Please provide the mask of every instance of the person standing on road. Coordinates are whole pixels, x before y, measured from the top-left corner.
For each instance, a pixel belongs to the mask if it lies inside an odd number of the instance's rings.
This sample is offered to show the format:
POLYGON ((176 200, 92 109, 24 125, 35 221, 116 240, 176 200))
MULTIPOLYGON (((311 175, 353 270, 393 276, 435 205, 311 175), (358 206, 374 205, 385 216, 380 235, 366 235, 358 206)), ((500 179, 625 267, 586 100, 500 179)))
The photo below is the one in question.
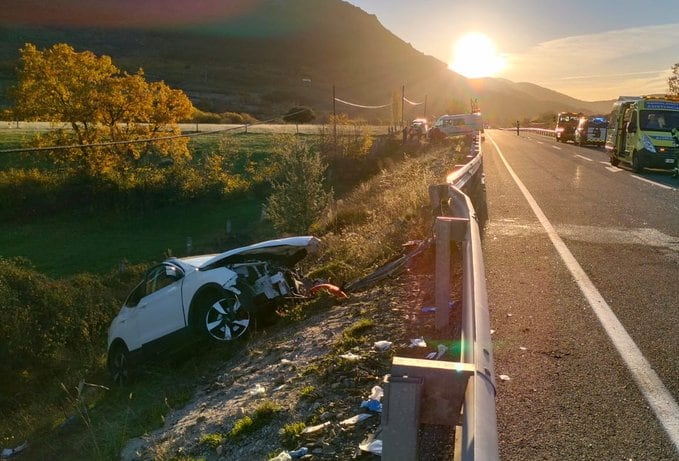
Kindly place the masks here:
POLYGON ((518 119, 516 122, 516 133, 518 137, 520 134, 520 123, 518 119))

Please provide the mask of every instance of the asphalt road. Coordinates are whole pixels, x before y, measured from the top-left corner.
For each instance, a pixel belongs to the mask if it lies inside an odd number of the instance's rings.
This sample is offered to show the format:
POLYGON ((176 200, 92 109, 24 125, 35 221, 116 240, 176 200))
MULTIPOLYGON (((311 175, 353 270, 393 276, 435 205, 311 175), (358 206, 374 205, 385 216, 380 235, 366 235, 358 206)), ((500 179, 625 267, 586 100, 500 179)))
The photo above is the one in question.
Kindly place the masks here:
POLYGON ((629 170, 611 167, 603 150, 556 143, 551 137, 494 130, 488 131, 483 145, 488 215, 483 240, 496 373, 498 426, 501 460, 679 460, 679 263, 679 180, 666 173, 635 174, 629 170))

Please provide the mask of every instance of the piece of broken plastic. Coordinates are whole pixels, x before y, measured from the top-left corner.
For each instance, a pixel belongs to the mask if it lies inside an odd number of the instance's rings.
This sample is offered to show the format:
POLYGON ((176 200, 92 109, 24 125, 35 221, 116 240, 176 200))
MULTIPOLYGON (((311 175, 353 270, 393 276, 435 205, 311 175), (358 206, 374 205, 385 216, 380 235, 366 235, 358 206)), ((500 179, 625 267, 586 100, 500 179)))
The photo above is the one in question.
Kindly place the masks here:
POLYGON ((302 432, 303 434, 307 434, 317 432, 322 430, 329 426, 331 424, 329 421, 324 423, 314 426, 305 427, 302 432))
POLYGON ((371 411, 378 412, 382 412, 382 404, 379 400, 373 399, 368 399, 370 400, 363 401, 360 406, 361 408, 365 408, 371 411))
POLYGON ((421 337, 422 338, 419 338, 411 339, 411 346, 409 347, 427 347, 426 341, 421 337))
POLYGON ((350 353, 340 355, 340 358, 342 358, 349 361, 356 361, 362 358, 361 357, 361 356, 351 353, 353 352, 348 352, 350 353))
POLYGON ((500 375, 499 376, 500 380, 504 381, 508 381, 512 379, 507 375, 503 374, 502 374, 500 375))
POLYGON ((424 306, 426 307, 422 307, 421 312, 426 313, 435 313, 436 311, 436 307, 432 306, 424 306))
POLYGON ((446 352, 448 350, 447 346, 443 344, 439 344, 437 347, 438 353, 437 351, 436 358, 437 360, 441 358, 446 352))
POLYGON ((363 451, 372 453, 378 455, 382 456, 382 440, 373 438, 375 437, 371 435, 359 444, 359 448, 363 451))
POLYGON ((292 459, 291 455, 286 451, 283 451, 273 458, 270 458, 269 461, 291 461, 292 459))
POLYGON ((251 395, 262 395, 266 393, 266 390, 264 386, 258 383, 247 391, 251 395))
POLYGON ((368 398, 371 399, 377 400, 381 400, 384 395, 384 391, 382 387, 378 385, 372 386, 371 393, 368 398))
POLYGON ((340 425, 344 426, 353 425, 358 423, 373 416, 373 414, 369 413, 361 413, 346 419, 340 422, 340 425))
POLYGON ((430 352, 425 356, 427 360, 428 359, 436 359, 437 352, 430 352))
POLYGON ((392 341, 381 340, 380 341, 376 341, 374 344, 375 349, 379 351, 385 351, 390 349, 392 345, 392 341))
POLYGON ((308 454, 309 450, 307 447, 301 447, 301 448, 289 452, 289 455, 294 459, 300 458, 308 454))
POLYGON ((3 449, 0 453, 0 458, 5 459, 6 459, 18 454, 24 450, 28 447, 28 442, 24 442, 24 443, 12 449, 13 448, 7 448, 3 449))

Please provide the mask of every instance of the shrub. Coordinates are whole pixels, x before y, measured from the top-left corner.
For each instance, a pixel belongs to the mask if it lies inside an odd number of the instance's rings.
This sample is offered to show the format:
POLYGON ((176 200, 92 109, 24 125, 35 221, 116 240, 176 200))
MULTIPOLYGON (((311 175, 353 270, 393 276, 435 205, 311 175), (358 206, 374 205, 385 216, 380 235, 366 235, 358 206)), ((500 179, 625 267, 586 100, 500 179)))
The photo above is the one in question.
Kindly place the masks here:
POLYGON ((318 152, 312 151, 308 145, 300 143, 295 145, 293 149, 280 157, 279 162, 279 178, 273 181, 272 192, 267 201, 265 213, 267 217, 278 231, 296 234, 306 233, 311 225, 318 219, 332 199, 332 191, 326 192, 324 185, 324 177, 326 168, 318 152))

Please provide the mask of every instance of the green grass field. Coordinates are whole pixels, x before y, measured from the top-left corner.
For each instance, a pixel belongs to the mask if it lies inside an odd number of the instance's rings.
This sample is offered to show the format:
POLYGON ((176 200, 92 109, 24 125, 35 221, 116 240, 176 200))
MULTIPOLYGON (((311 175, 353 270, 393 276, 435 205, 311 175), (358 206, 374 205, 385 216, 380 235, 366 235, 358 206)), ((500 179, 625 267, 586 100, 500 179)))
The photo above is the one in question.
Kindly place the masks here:
MULTIPOLYGON (((38 271, 54 277, 61 277, 83 272, 104 273, 116 268, 122 259, 130 263, 149 263, 162 260, 167 254, 182 256, 187 254, 187 238, 192 240, 192 253, 225 251, 225 245, 233 246, 271 237, 270 228, 260 222, 262 203, 253 197, 243 197, 235 199, 191 202, 154 209, 143 214, 118 212, 111 210, 78 210, 27 220, 3 223, 3 231, 0 235, 0 257, 22 256, 30 260, 38 271), (227 235, 227 224, 230 220, 231 233, 227 235)), ((238 134, 230 134, 227 141, 234 151, 248 150, 259 156, 267 156, 277 138, 269 134, 238 134)), ((19 153, 0 153, 0 170, 35 167, 39 164, 46 168, 50 166, 19 153)), ((35 132, 28 130, 0 129, 0 150, 20 147, 35 132)), ((190 146, 195 160, 217 148, 224 135, 216 134, 192 138, 190 146)))

